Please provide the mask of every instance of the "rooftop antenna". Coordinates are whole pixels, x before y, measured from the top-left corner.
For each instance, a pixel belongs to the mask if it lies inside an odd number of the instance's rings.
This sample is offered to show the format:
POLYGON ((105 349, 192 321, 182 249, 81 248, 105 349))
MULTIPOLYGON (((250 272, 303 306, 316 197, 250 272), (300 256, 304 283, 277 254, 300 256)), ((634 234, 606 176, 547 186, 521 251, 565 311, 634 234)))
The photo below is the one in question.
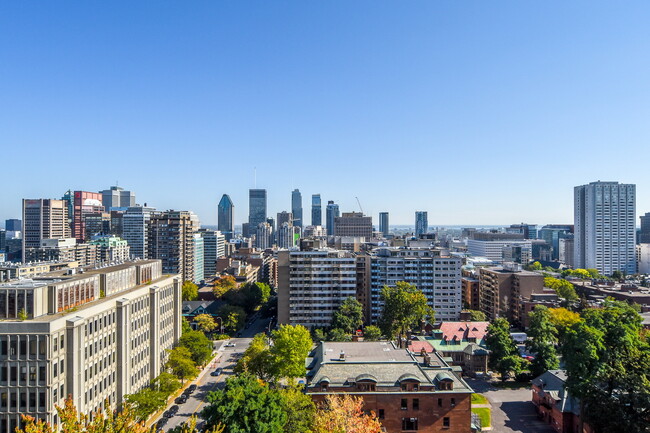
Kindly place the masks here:
POLYGON ((256 179, 256 167, 254 167, 254 186, 255 190, 257 188, 256 179))

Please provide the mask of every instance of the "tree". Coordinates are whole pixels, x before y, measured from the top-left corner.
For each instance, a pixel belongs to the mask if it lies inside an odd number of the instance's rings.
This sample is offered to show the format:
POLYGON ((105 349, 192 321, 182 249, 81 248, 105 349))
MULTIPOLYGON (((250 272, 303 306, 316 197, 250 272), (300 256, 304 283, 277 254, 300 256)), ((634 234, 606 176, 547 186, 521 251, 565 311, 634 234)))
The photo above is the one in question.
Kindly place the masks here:
POLYGON ((208 394, 207 399, 209 405, 204 408, 201 415, 210 427, 221 423, 225 425, 224 433, 246 433, 250 432, 269 433, 282 433, 288 418, 284 406, 283 398, 277 390, 270 389, 268 385, 249 374, 242 374, 228 379, 223 390, 214 391, 208 394))
POLYGON ((327 337, 323 329, 320 328, 316 328, 312 330, 312 338, 315 343, 318 343, 322 341, 326 341, 327 337))
POLYGON ((314 421, 314 433, 380 433, 383 429, 374 411, 368 414, 363 411, 363 399, 343 394, 341 395, 326 395, 324 404, 317 409, 314 421))
POLYGON ((365 327, 363 331, 363 335, 364 341, 376 341, 380 340, 382 336, 381 330, 378 326, 370 325, 365 327))
POLYGON ((247 283, 238 287, 233 288, 224 293, 223 299, 230 304, 243 308, 246 313, 249 314, 255 310, 261 304, 268 302, 270 296, 271 290, 267 283, 257 282, 255 283, 247 283))
POLYGON ((559 365, 555 344, 557 343, 557 331, 551 320, 551 314, 546 306, 537 305, 533 311, 529 313, 530 323, 528 331, 528 335, 530 339, 526 341, 526 346, 535 356, 530 366, 531 374, 536 377, 549 370, 557 369, 559 365))
POLYGON ((308 330, 301 325, 281 325, 280 328, 272 332, 272 338, 273 344, 270 351, 275 360, 277 376, 281 378, 290 378, 303 377, 306 373, 305 360, 313 344, 308 330))
POLYGON ((412 328, 420 325, 421 321, 427 318, 433 318, 433 310, 428 306, 426 296, 413 285, 403 282, 397 282, 395 287, 383 286, 380 297, 384 304, 381 316, 380 315, 379 326, 383 334, 390 338, 399 337, 401 341, 405 341, 412 328))
POLYGON ((225 305, 219 309, 219 316, 223 318, 223 324, 224 328, 232 332, 236 332, 238 330, 242 328, 245 323, 246 319, 246 314, 243 308, 239 306, 229 305, 225 305))
POLYGON ((251 343, 237 363, 234 368, 234 372, 239 374, 247 372, 254 375, 260 379, 268 382, 274 379, 276 375, 276 367, 275 360, 270 350, 267 336, 262 333, 255 335, 251 343))
POLYGON ((41 419, 37 420, 33 417, 23 415, 24 426, 15 430, 16 433, 96 433, 100 432, 107 433, 120 433, 124 432, 135 433, 146 433, 150 430, 140 423, 131 405, 125 404, 120 411, 114 410, 109 410, 105 412, 100 410, 93 414, 92 421, 89 416, 78 412, 71 399, 66 399, 63 407, 55 406, 61 422, 55 427, 41 419))
POLYGON ((192 354, 188 348, 179 346, 168 351, 169 357, 165 366, 170 369, 173 374, 179 378, 183 383, 185 379, 195 377, 197 373, 196 365, 192 359, 192 354))
POLYGON ((198 286, 191 281, 185 281, 182 286, 182 301, 193 301, 198 299, 198 286))
POLYGON ((214 282, 213 287, 213 292, 216 298, 220 298, 226 293, 230 290, 238 286, 234 277, 230 275, 225 276, 221 277, 214 282))
POLYGON ((280 388, 279 391, 282 398, 282 405, 287 417, 283 430, 286 433, 300 433, 311 432, 313 426, 315 411, 316 407, 311 397, 304 393, 301 386, 293 384, 285 388, 280 388))
POLYGON ((350 334, 339 328, 333 328, 328 332, 327 337, 327 341, 340 342, 347 342, 352 341, 352 337, 350 334))
POLYGON ((545 277, 544 282, 545 286, 551 288, 557 293, 558 297, 562 298, 566 303, 572 302, 578 300, 579 298, 572 283, 566 280, 553 278, 554 277, 545 277))
POLYGON ((333 315, 332 328, 339 328, 345 333, 350 334, 356 331, 363 323, 363 306, 355 297, 348 297, 340 305, 333 315))
POLYGON ((624 274, 619 270, 615 270, 611 275, 612 279, 620 281, 621 280, 624 278, 624 274))
POLYGON ((542 270, 543 267, 539 261, 536 261, 529 265, 529 269, 532 271, 542 270))
MULTIPOLYGON (((188 420, 168 431, 168 433, 195 433, 198 431, 196 427, 197 425, 197 416, 192 415, 188 420)), ((224 433, 225 427, 220 423, 217 425, 213 426, 209 429, 203 431, 206 433, 224 433)))
POLYGON ((515 368, 519 368, 521 364, 514 361, 513 357, 521 359, 515 342, 512 338, 510 334, 508 321, 504 318, 497 318, 488 327, 485 339, 488 350, 490 350, 490 355, 488 360, 488 364, 490 368, 500 373, 502 380, 506 379, 508 374, 515 368))
POLYGON ((184 334, 187 332, 193 331, 193 330, 189 322, 183 316, 181 320, 182 330, 182 334, 184 334))
POLYGON ((163 392, 168 396, 177 390, 180 389, 181 385, 180 381, 172 374, 163 370, 157 377, 152 380, 150 385, 152 389, 163 392))
POLYGON ((213 317, 209 314, 200 314, 196 316, 195 315, 194 320, 197 324, 198 328, 205 333, 209 333, 216 329, 218 325, 213 317))
POLYGON ((570 272, 571 276, 582 279, 591 279, 592 277, 590 272, 584 269, 575 269, 570 272))
POLYGON ((565 308, 551 308, 548 310, 550 315, 549 319, 558 332, 558 339, 562 341, 565 331, 576 323, 581 320, 580 315, 577 313, 570 311, 565 308))
POLYGON ((488 320, 486 316, 483 312, 475 310, 466 310, 466 312, 469 312, 470 316, 470 321, 484 322, 488 320))
POLYGON ((134 413, 138 420, 143 421, 147 420, 151 414, 161 409, 165 406, 167 398, 169 394, 149 388, 143 388, 143 389, 133 394, 125 395, 126 401, 133 405, 134 413))
POLYGON ((207 338, 203 332, 197 331, 189 331, 182 335, 179 340, 179 346, 183 347, 188 349, 191 355, 191 358, 195 365, 201 366, 205 365, 212 357, 212 342, 207 338))
POLYGON ((585 270, 590 274, 590 275, 592 279, 598 279, 602 278, 602 274, 601 276, 597 269, 591 268, 585 270))

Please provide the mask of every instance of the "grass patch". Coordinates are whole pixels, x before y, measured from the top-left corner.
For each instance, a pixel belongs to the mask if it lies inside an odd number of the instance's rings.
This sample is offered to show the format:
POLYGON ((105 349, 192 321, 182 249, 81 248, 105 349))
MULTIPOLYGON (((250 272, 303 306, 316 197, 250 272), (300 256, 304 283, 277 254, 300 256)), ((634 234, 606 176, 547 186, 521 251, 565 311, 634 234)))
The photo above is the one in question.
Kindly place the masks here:
POLYGON ((490 408, 472 408, 472 412, 476 414, 477 414, 480 419, 481 423, 481 427, 491 427, 491 412, 490 408))
POLYGON ((480 394, 474 393, 471 396, 471 403, 474 404, 488 404, 488 401, 486 397, 480 394))
POLYGON ((497 381, 499 382, 494 382, 491 384, 497 388, 508 389, 515 389, 526 388, 530 387, 530 382, 525 382, 505 381, 507 382, 497 381))

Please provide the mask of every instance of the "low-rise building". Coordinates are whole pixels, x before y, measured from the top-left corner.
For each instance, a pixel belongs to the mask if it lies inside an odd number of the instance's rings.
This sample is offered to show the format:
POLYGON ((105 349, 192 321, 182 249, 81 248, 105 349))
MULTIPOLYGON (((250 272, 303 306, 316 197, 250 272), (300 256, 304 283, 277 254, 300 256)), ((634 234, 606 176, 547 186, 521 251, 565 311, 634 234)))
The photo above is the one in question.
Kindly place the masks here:
MULTIPOLYGON (((558 433, 569 433, 580 432, 580 402, 575 398, 571 397, 566 389, 565 384, 567 378, 566 371, 562 370, 549 370, 532 381, 532 401, 540 418, 547 423, 558 433)), ((589 433, 593 431, 587 423, 583 423, 583 433, 589 433)))

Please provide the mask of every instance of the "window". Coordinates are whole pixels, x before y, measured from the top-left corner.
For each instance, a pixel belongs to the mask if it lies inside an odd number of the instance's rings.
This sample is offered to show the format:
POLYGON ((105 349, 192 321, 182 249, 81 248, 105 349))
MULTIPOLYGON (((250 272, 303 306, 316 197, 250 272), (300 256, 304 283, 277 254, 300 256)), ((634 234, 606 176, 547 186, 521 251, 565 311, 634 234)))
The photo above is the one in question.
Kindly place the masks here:
POLYGON ((443 405, 443 400, 442 398, 438 398, 438 407, 442 407, 443 405))
POLYGON ((402 418, 402 430, 418 430, 418 419, 416 418, 402 418))
POLYGON ((451 398, 451 406, 454 407, 456 405, 455 398, 451 398))
POLYGON ((403 410, 407 410, 408 408, 407 399, 403 399, 405 398, 401 399, 401 409, 403 410))
POLYGON ((385 415, 384 413, 384 409, 379 409, 378 412, 378 418, 380 419, 384 419, 385 415))
POLYGON ((443 428, 450 428, 450 418, 448 417, 444 417, 443 420, 443 428))
POLYGON ((415 398, 412 402, 412 406, 413 410, 419 410, 419 399, 415 398))

